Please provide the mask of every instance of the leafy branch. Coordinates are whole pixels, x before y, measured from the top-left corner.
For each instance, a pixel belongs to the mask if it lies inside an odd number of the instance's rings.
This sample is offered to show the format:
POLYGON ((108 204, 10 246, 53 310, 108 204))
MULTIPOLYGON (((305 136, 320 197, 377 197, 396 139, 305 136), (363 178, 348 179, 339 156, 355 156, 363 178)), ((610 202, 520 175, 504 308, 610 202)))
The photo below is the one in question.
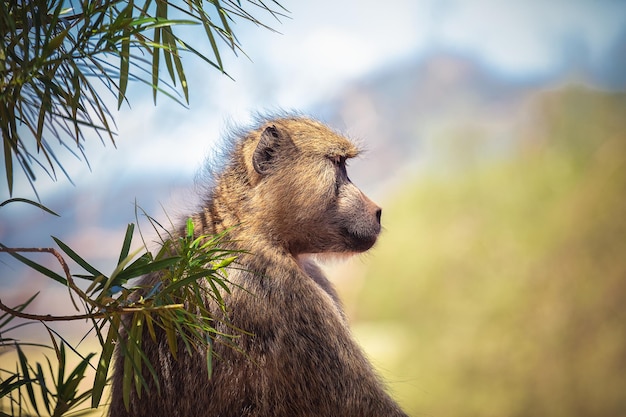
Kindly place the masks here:
POLYGON ((78 158, 86 158, 84 151, 87 130, 96 134, 103 143, 107 140, 115 145, 114 118, 100 92, 107 91, 117 99, 118 109, 126 100, 129 80, 138 81, 152 88, 154 103, 159 92, 183 104, 179 97, 182 92, 185 102, 189 102, 189 88, 182 60, 185 51, 226 75, 220 45, 236 53, 242 50, 232 27, 236 20, 248 21, 268 29, 249 9, 268 13, 275 19, 283 17, 286 10, 275 1, 267 4, 260 0, 250 0, 244 3, 230 0, 187 0, 179 2, 163 0, 147 0, 140 2, 129 0, 70 1, 70 8, 64 0, 35 0, 13 1, 1 0, 0 5, 0 126, 3 139, 4 162, 9 194, 13 195, 14 161, 20 166, 35 192, 35 165, 56 180, 58 168, 69 179, 55 152, 55 145, 64 148, 78 158), (181 37, 194 27, 199 27, 210 46, 210 54, 202 53, 199 45, 193 46, 181 37), (159 75, 164 61, 170 84, 159 75))
MULTIPOLYGON (((24 312, 37 295, 15 307, 10 307, 0 301, 0 308, 4 313, 0 318, 0 347, 15 348, 20 362, 15 371, 1 370, 7 377, 0 375, 0 397, 8 396, 12 408, 17 407, 25 397, 35 412, 40 415, 34 392, 39 392, 49 415, 61 415, 90 397, 93 408, 100 404, 105 387, 115 345, 124 356, 124 394, 127 402, 132 384, 139 393, 148 386, 141 371, 145 366, 158 388, 159 382, 153 367, 142 350, 141 342, 144 327, 152 338, 156 339, 155 327, 164 330, 172 355, 177 356, 179 339, 189 352, 201 349, 210 353, 216 338, 226 343, 240 331, 233 328, 233 335, 216 331, 216 320, 206 308, 207 299, 215 300, 224 312, 226 308, 222 294, 230 292, 227 269, 236 259, 239 253, 224 249, 225 235, 207 236, 194 236, 194 225, 189 219, 184 235, 177 237, 161 231, 156 221, 148 216, 160 239, 160 248, 154 254, 147 250, 145 242, 137 251, 130 251, 135 224, 128 225, 116 267, 110 275, 103 274, 59 239, 53 237, 60 250, 53 248, 9 248, 0 244, 0 252, 5 252, 47 277, 68 287, 73 306, 79 310, 77 299, 82 306, 83 314, 64 316, 40 315, 24 312), (66 365, 64 345, 77 352, 76 348, 47 326, 46 321, 88 319, 103 350, 95 367, 90 364, 95 353, 82 357, 78 367, 72 373, 72 380, 83 380, 87 366, 96 368, 93 386, 88 392, 81 393, 63 386, 63 370, 66 365), (4 335, 17 327, 7 328, 13 318, 38 321, 48 330, 59 365, 58 376, 54 381, 56 393, 64 392, 63 402, 46 384, 42 364, 30 365, 20 343, 4 335), (40 252, 52 254, 62 267, 62 275, 22 255, 23 252, 40 252), (157 278, 148 287, 129 284, 131 279, 153 273, 157 278), (72 275, 64 256, 78 264, 87 273, 72 275), (87 289, 83 290, 75 283, 74 277, 87 281, 87 289), (56 407, 52 408, 48 400, 58 399, 56 407)), ((52 363, 48 360, 49 373, 54 375, 52 363)), ((210 375, 212 365, 208 359, 207 364, 210 375)))
MULTIPOLYGON (((243 52, 233 29, 235 23, 245 21, 273 30, 257 18, 257 14, 279 20, 288 12, 276 1, 250 0, 183 0, 178 2, 166 0, 24 0, 20 1, 0 0, 0 130, 3 140, 2 153, 9 195, 13 197, 15 168, 20 167, 35 193, 36 171, 42 171, 56 181, 58 170, 71 181, 58 156, 58 150, 63 149, 86 162, 85 143, 87 138, 97 136, 102 143, 115 143, 115 120, 105 98, 116 99, 118 110, 128 99, 128 85, 132 81, 147 85, 156 104, 157 94, 163 94, 183 105, 189 102, 189 88, 183 62, 185 54, 197 57, 212 68, 227 76, 221 51, 224 47, 236 54, 243 52), (193 44, 183 38, 205 41, 205 45, 193 44), (195 28, 203 36, 189 37, 195 28)), ((138 393, 147 385, 141 370, 144 366, 159 387, 155 372, 142 350, 140 337, 144 328, 153 339, 157 327, 166 335, 172 354, 177 355, 178 339, 187 350, 201 349, 207 352, 207 365, 210 375, 212 344, 216 341, 227 343, 242 330, 233 329, 232 335, 219 333, 206 306, 210 298, 226 310, 222 294, 229 292, 226 268, 236 260, 237 252, 220 249, 226 236, 194 236, 191 222, 182 236, 165 234, 159 224, 148 216, 160 239, 160 249, 155 253, 149 252, 144 240, 141 250, 130 252, 134 224, 128 225, 116 266, 108 275, 101 272, 58 238, 53 238, 58 248, 10 248, 0 244, 0 250, 67 288, 77 315, 40 315, 25 311, 38 294, 15 307, 0 303, 0 353, 15 352, 18 358, 15 370, 0 369, 0 415, 27 415, 25 408, 31 408, 35 414, 63 415, 91 398, 91 407, 100 405, 115 345, 124 357, 124 392, 126 402, 132 384, 138 393), (75 347, 49 326, 50 321, 89 320, 102 348, 97 364, 90 363, 96 354, 80 355, 75 347), (22 342, 7 336, 25 324, 38 322, 45 327, 51 341, 49 346, 22 342), (46 347, 54 351, 58 366, 46 358, 47 366, 29 361, 24 346, 46 347), (58 273, 30 259, 26 254, 36 252, 46 253, 55 257, 63 272, 58 273), (144 289, 130 284, 134 278, 151 274, 158 277, 153 286, 144 289), (78 387, 89 367, 95 369, 93 388, 81 392, 78 387), (68 369, 66 347, 80 356, 80 363, 72 370, 68 369), (79 265, 85 273, 72 274, 66 261, 67 257, 79 265), (5 398, 9 401, 9 413, 4 412, 5 398)), ((16 202, 31 204, 57 216, 40 203, 21 198, 10 198, 0 205, 16 202)))

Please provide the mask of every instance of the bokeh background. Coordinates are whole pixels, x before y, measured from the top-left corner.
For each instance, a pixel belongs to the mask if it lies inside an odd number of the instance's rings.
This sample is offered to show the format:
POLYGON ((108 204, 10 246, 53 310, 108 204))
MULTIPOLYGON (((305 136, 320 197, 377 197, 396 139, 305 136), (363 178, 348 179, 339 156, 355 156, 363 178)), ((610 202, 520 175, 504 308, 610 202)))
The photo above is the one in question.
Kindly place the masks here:
MULTIPOLYGON (((382 205, 385 230, 377 246, 369 254, 326 268, 340 291, 357 337, 403 407, 413 416, 626 416, 626 82, 626 3, 619 1, 484 1, 424 0, 284 2, 290 17, 277 22, 268 17, 264 20, 280 34, 240 23, 235 30, 248 56, 226 57, 226 68, 232 80, 192 60, 187 74, 191 92, 189 110, 161 96, 156 107, 144 85, 131 86, 130 105, 115 113, 118 129, 117 148, 94 139, 85 146, 90 168, 67 153, 63 162, 74 185, 62 177, 53 182, 41 174, 36 184, 42 203, 63 215, 57 219, 33 207, 13 204, 0 208, 0 242, 8 246, 51 246, 53 234, 106 272, 114 268, 127 223, 135 221, 135 202, 158 219, 180 218, 194 208, 199 198, 193 181, 226 130, 253 122, 255 114, 295 110, 320 119, 362 143, 368 152, 350 166, 352 180, 382 205)), ((67 290, 51 284, 2 255, 0 259, 0 287, 3 303, 16 304, 41 291, 32 312, 71 314, 67 290)), ((20 339, 46 338, 42 327, 28 326, 19 335, 20 339)), ((16 196, 35 199, 23 177, 16 185, 16 196)), ((74 324, 63 329, 79 339, 82 329, 74 324)), ((4 178, 0 179, 0 201, 9 197, 4 178)), ((12 366, 3 354, 1 368, 12 366)), ((80 345, 89 351, 89 339, 80 345)))

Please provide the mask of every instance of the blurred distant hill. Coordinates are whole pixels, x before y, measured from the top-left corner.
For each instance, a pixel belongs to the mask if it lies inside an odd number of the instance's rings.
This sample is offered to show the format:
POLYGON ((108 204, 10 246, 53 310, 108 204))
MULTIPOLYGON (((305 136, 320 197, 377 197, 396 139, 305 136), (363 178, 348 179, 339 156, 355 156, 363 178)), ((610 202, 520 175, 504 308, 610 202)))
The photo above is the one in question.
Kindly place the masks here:
MULTIPOLYGON (((364 184, 402 181, 405 175, 412 175, 424 170, 446 170, 462 168, 489 158, 506 156, 519 134, 519 129, 527 123, 529 105, 537 93, 577 84, 604 91, 620 91, 626 89, 626 61, 621 64, 616 61, 591 64, 579 56, 576 42, 572 41, 565 53, 572 56, 565 60, 576 66, 565 66, 557 72, 538 77, 512 78, 491 69, 473 57, 451 51, 435 51, 424 57, 391 66, 340 91, 332 101, 318 105, 314 112, 333 125, 364 141, 367 151, 365 163, 356 162, 352 176, 360 178, 364 184)), ((618 45, 626 45, 626 41, 615 45, 617 59, 626 60, 626 53, 617 54, 618 45)))

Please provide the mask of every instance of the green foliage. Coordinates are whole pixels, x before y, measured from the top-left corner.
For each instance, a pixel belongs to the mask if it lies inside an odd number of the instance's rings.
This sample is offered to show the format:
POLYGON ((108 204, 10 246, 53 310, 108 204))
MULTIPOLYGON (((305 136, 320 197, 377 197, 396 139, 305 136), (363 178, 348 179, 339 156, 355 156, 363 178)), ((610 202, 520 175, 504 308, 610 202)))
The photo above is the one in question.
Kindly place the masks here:
MULTIPOLYGON (((48 0, 1 1, 0 5, 0 116, 5 170, 9 195, 13 195, 14 163, 20 166, 35 192, 36 166, 55 180, 57 169, 67 175, 56 153, 59 147, 84 158, 84 144, 89 132, 114 143, 114 119, 101 92, 107 91, 116 98, 118 108, 126 101, 129 81, 138 81, 150 87, 155 103, 158 92, 181 103, 189 101, 189 89, 183 64, 184 51, 226 75, 221 53, 222 46, 236 53, 242 50, 233 30, 235 21, 248 21, 267 28, 252 12, 265 12, 278 19, 284 9, 277 2, 249 1, 244 4, 229 0, 142 1, 127 0, 77 1, 48 0), (196 27, 208 45, 209 54, 185 41, 196 27), (164 62, 168 78, 160 78, 164 62)), ((211 347, 217 332, 214 319, 204 305, 211 298, 224 308, 222 294, 229 291, 226 269, 236 259, 237 253, 220 249, 224 236, 194 236, 193 224, 189 223, 183 236, 170 236, 152 219, 148 217, 161 239, 160 249, 154 255, 145 246, 131 253, 134 224, 128 226, 115 268, 106 276, 58 238, 53 238, 58 248, 8 248, 0 243, 0 252, 6 252, 40 274, 68 287, 71 303, 80 314, 60 316, 30 314, 24 311, 37 295, 13 308, 0 303, 0 353, 15 352, 18 358, 16 369, 0 369, 0 416, 7 405, 11 415, 27 415, 27 409, 38 415, 60 416, 72 411, 89 398, 93 408, 101 403, 115 345, 125 357, 124 384, 126 402, 132 384, 139 393, 147 384, 140 369, 147 369, 156 381, 156 375, 142 350, 141 335, 144 328, 154 339, 156 327, 165 332, 173 355, 177 355, 181 339, 186 350, 202 349, 208 352, 207 365, 211 373, 211 347), (47 329, 57 361, 46 359, 47 367, 31 360, 24 346, 43 347, 12 339, 6 335, 25 324, 10 325, 15 317, 28 321, 39 321, 47 329), (82 357, 75 347, 45 323, 89 319, 102 349, 95 367, 90 363, 94 353, 82 357), (61 274, 25 256, 34 252, 46 253, 55 257, 62 269, 61 274), (155 273, 159 278, 155 287, 140 289, 130 285, 132 278, 155 273), (92 389, 80 391, 79 385, 89 367, 96 369, 92 389), (80 357, 78 364, 70 371, 66 355, 66 346, 80 357), (66 257, 85 271, 81 274, 71 274, 66 257), (76 285, 75 278, 87 284, 76 285), (120 338, 120 330, 129 336, 120 338)), ((21 198, 12 198, 0 204, 28 203, 56 215, 42 204, 21 198)), ((219 334, 221 342, 227 343, 231 335, 219 334)))
POLYGON ((386 210, 385 233, 375 251, 356 306, 357 335, 361 323, 383 323, 373 337, 393 354, 384 365, 398 397, 413 415, 478 416, 626 416, 626 303, 626 238, 626 95, 600 93, 572 88, 535 97, 532 104, 531 124, 519 126, 518 148, 510 158, 489 162, 445 175, 424 175, 386 210), (387 332, 399 343, 396 347, 384 345, 387 332))
POLYGON ((234 328, 231 336, 215 329, 215 319, 206 308, 207 300, 213 300, 225 311, 223 294, 230 292, 226 269, 237 259, 237 252, 221 249, 225 242, 225 235, 209 236, 205 235, 195 236, 193 224, 189 219, 184 236, 173 236, 165 232, 154 219, 147 217, 162 241, 159 250, 154 254, 147 250, 145 242, 140 250, 130 252, 134 223, 128 226, 117 263, 112 273, 105 275, 60 240, 53 237, 63 255, 51 247, 37 250, 1 248, 41 274, 69 287, 71 301, 78 310, 79 303, 83 310, 82 314, 70 316, 33 315, 23 312, 37 295, 13 309, 0 303, 5 312, 0 318, 0 347, 17 349, 19 363, 15 370, 2 369, 0 375, 0 398, 8 397, 11 410, 17 409, 21 411, 27 402, 36 415, 42 415, 42 402, 48 415, 61 416, 91 398, 91 407, 99 407, 105 387, 115 345, 124 356, 124 395, 127 402, 132 384, 139 394, 147 385, 141 370, 148 369, 157 386, 159 382, 153 368, 142 350, 141 342, 144 329, 156 339, 155 327, 162 329, 167 337, 172 355, 177 356, 179 339, 188 351, 201 350, 209 352, 209 376, 211 371, 210 354, 214 337, 220 335, 220 341, 235 337, 239 330, 234 328), (64 346, 69 345, 74 352, 79 351, 45 323, 66 320, 89 319, 102 348, 97 364, 92 388, 81 392, 77 388, 96 353, 81 357, 78 365, 65 378, 67 364, 64 346), (18 326, 8 327, 15 317, 40 321, 48 331, 57 359, 57 368, 47 359, 47 368, 38 363, 31 364, 22 347, 29 345, 5 336, 18 326), (64 274, 57 273, 21 255, 17 251, 44 252, 54 254, 62 267, 64 274), (148 274, 157 274, 158 278, 150 288, 141 288, 131 284, 132 279, 148 274), (71 275, 64 256, 80 266, 87 273, 71 275), (84 291, 74 282, 74 278, 85 280, 88 288, 84 291), (50 383, 44 372, 44 368, 49 369, 49 375, 55 375, 50 383))
POLYGON ((88 354, 71 372, 67 372, 67 364, 65 348, 65 344, 61 342, 60 347, 55 342, 54 347, 58 364, 55 368, 47 357, 46 359, 48 372, 52 379, 52 388, 46 381, 46 375, 40 362, 32 366, 19 344, 14 345, 18 353, 19 363, 18 373, 11 374, 7 381, 17 380, 20 384, 7 387, 7 391, 0 394, 10 396, 12 412, 14 407, 23 412, 20 401, 15 399, 12 394, 17 388, 21 401, 25 396, 30 406, 37 415, 42 415, 38 405, 43 403, 47 414, 53 417, 61 416, 78 407, 91 396, 91 389, 80 391, 79 384, 85 376, 89 361, 95 354, 88 354), (21 386, 25 387, 26 395, 21 391, 21 386))
MULTIPOLYGON (((266 27, 247 8, 264 11, 276 18, 282 15, 259 0, 247 1, 245 9, 240 2, 212 0, 208 2, 189 0, 181 2, 147 0, 139 3, 133 0, 79 1, 70 3, 72 7, 62 0, 39 0, 11 1, 1 0, 0 8, 0 128, 2 132, 5 168, 9 193, 13 193, 14 159, 32 184, 36 177, 33 165, 38 166, 55 179, 58 168, 67 176, 55 152, 55 143, 75 154, 84 156, 85 131, 95 132, 103 141, 105 136, 114 144, 114 127, 112 114, 100 94, 103 88, 116 96, 118 107, 125 101, 129 80, 140 81, 152 89, 155 102, 158 91, 174 99, 182 92, 185 101, 190 97, 182 59, 184 51, 192 54, 219 71, 225 73, 219 45, 223 45, 235 52, 241 49, 231 25, 238 19, 266 27), (189 26, 199 27, 209 43, 211 54, 206 54, 182 39, 183 29, 189 26), (159 81, 163 61, 171 84, 159 81)), ((284 10, 278 3, 272 2, 278 10, 284 10)))
MULTIPOLYGON (((35 192, 36 169, 41 169, 55 180, 59 169, 69 178, 57 155, 57 148, 64 148, 77 157, 85 158, 84 144, 90 133, 114 143, 114 118, 100 92, 107 91, 116 98, 118 109, 126 101, 129 81, 138 81, 150 87, 155 102, 159 92, 183 104, 189 101, 189 89, 183 64, 184 53, 194 56, 225 75, 221 49, 225 47, 235 53, 242 51, 233 30, 233 22, 246 21, 270 29, 254 16, 259 10, 278 20, 284 10, 278 2, 217 0, 153 1, 116 0, 67 2, 60 0, 1 1, 0 5, 0 116, 5 170, 9 195, 13 195, 14 163, 20 166, 35 192), (208 45, 192 45, 183 38, 189 38, 196 27, 208 45)), ((92 408, 100 405, 115 345, 125 357, 124 386, 126 402, 132 384, 139 393, 147 384, 140 370, 145 367, 156 381, 156 375, 142 350, 140 335, 144 328, 154 339, 156 327, 165 331, 173 355, 177 355, 181 339, 186 350, 202 349, 208 352, 207 365, 211 373, 211 346, 217 333, 214 320, 205 307, 207 299, 212 299, 224 308, 222 294, 229 291, 226 269, 236 259, 237 253, 220 249, 225 236, 194 236, 193 224, 189 223, 183 236, 170 236, 152 219, 147 217, 161 238, 161 249, 153 255, 144 243, 142 249, 130 252, 134 225, 128 226, 115 268, 106 276, 62 241, 53 237, 58 248, 8 248, 0 243, 0 252, 6 252, 40 274, 68 287, 71 303, 80 314, 61 316, 28 314, 24 311, 37 295, 13 308, 0 303, 0 354, 12 351, 19 357, 16 369, 0 369, 0 417, 7 405, 11 415, 27 415, 27 409, 38 415, 65 415, 90 398, 92 408), (12 339, 6 336, 24 324, 10 325, 15 317, 28 321, 40 321, 47 331, 57 360, 55 365, 46 357, 47 367, 31 360, 24 346, 43 347, 12 339), (90 362, 95 353, 82 357, 75 347, 45 323, 89 319, 102 349, 95 368, 90 362), (62 269, 60 274, 24 255, 33 252, 47 253, 55 257, 62 269), (159 280, 153 288, 139 289, 130 285, 132 278, 158 273, 159 280), (89 367, 96 369, 92 389, 80 391, 79 385, 89 367), (78 364, 70 371, 66 355, 66 346, 80 357, 78 364), (71 274, 66 257, 85 271, 81 274, 71 274), (86 283, 86 291, 74 282, 75 277, 86 283), (120 337, 120 328, 129 338, 120 337)), ((23 203, 34 205, 51 214, 57 215, 42 204, 21 198, 12 198, 0 204, 23 203)), ((227 343, 231 335, 219 334, 221 342, 227 343)))

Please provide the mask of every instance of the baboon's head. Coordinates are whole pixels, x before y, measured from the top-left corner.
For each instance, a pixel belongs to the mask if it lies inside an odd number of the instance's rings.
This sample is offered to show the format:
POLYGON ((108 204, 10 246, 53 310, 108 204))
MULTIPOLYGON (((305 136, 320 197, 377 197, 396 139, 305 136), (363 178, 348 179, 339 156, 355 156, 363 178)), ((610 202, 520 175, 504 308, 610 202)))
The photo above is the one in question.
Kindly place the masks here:
POLYGON ((347 139, 320 123, 305 118, 288 118, 269 121, 249 137, 244 152, 253 197, 250 216, 258 231, 265 233, 273 243, 283 246, 294 255, 306 253, 339 253, 362 252, 372 247, 381 229, 381 209, 361 192, 349 179, 345 162, 358 154, 357 148, 347 139))

